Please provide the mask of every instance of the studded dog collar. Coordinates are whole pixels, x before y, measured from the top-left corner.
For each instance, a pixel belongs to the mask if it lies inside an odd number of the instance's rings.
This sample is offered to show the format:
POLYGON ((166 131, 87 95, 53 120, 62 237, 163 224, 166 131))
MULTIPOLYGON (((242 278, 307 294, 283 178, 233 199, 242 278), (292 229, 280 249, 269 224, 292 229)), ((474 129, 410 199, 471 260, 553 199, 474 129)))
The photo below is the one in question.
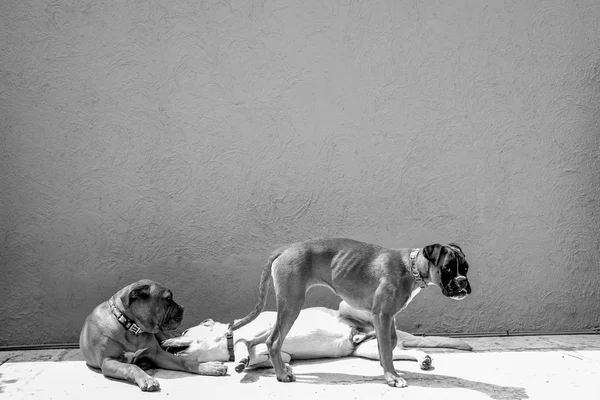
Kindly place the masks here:
POLYGON ((427 285, 424 281, 419 272, 416 265, 416 259, 420 251, 420 249, 414 249, 410 254, 410 271, 420 288, 425 288, 428 286, 427 285))
POLYGON ((119 323, 129 331, 133 332, 136 336, 143 332, 140 327, 125 315, 117 309, 113 296, 109 300, 109 305, 113 314, 116 318, 119 323))

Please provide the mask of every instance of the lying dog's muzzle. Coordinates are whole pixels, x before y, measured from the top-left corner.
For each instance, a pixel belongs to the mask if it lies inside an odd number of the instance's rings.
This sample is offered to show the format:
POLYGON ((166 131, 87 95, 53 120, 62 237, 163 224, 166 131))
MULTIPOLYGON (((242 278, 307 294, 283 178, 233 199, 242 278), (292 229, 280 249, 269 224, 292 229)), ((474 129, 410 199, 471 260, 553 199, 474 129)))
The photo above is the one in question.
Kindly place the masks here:
POLYGON ((184 307, 177 304, 174 304, 169 310, 165 319, 165 323, 163 323, 162 330, 164 331, 176 329, 182 322, 183 318, 184 307))

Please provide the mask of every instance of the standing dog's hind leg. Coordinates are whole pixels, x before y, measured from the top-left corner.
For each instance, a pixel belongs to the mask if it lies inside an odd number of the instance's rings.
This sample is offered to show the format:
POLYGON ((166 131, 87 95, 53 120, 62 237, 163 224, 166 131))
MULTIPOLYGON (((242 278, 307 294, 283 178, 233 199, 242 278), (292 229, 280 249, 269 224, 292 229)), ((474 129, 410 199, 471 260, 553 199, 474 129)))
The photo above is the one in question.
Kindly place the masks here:
POLYGON ((300 312, 302 303, 300 303, 300 307, 282 307, 278 301, 278 307, 277 321, 270 336, 267 340, 266 344, 269 349, 270 358, 278 380, 282 382, 291 382, 295 381, 295 377, 290 369, 283 363, 281 351, 283 343, 293 324, 300 312))
MULTIPOLYGON (((279 274, 274 270, 273 279, 276 295, 277 316, 275 325, 269 337, 266 342, 269 352, 270 358, 278 380, 282 382, 292 382, 296 379, 289 367, 284 364, 281 352, 284 341, 292 326, 300 313, 305 300, 306 288, 306 284, 299 275, 283 273, 279 274)), ((288 273, 291 267, 286 265, 288 273)))

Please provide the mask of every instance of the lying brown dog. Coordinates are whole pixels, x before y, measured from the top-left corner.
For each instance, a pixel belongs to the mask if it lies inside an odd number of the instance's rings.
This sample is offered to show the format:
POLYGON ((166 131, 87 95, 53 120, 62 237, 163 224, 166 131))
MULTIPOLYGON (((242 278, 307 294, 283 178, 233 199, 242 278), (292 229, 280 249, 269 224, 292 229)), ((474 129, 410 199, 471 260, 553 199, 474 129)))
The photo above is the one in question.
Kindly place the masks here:
POLYGON ((219 362, 200 363, 196 360, 186 357, 177 357, 161 348, 155 334, 174 329, 180 325, 183 315, 183 308, 174 301, 172 292, 162 285, 149 280, 141 280, 120 290, 108 300, 97 306, 84 323, 80 336, 80 348, 88 365, 100 369, 105 376, 129 381, 137 384, 142 391, 157 391, 160 387, 158 382, 139 367, 152 365, 161 368, 189 372, 204 375, 224 375, 227 371, 227 367, 219 362))

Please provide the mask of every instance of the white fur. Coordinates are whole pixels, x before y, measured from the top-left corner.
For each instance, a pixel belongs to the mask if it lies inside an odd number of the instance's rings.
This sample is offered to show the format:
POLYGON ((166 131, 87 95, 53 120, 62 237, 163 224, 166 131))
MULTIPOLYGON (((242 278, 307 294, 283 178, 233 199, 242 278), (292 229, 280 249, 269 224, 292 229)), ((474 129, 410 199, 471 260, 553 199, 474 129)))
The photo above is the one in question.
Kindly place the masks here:
MULTIPOLYGON (((367 328, 371 328, 371 317, 369 313, 351 308, 345 302, 341 302, 338 311, 322 307, 307 308, 302 311, 286 338, 282 350, 285 363, 292 359, 336 358, 354 355, 379 360, 376 339, 360 343, 356 348, 350 338, 351 330, 355 327, 345 316, 365 322, 367 328)), ((177 354, 196 358, 199 362, 212 361, 228 361, 229 357, 225 335, 228 325, 210 321, 189 329, 180 337, 166 340, 163 344, 164 347, 190 346, 177 354)), ((247 342, 250 359, 250 366, 270 366, 265 340, 275 324, 276 312, 264 311, 254 321, 234 332, 234 342, 238 345, 242 342, 247 342)), ((461 340, 446 338, 418 338, 405 332, 397 331, 398 344, 393 353, 394 360, 405 359, 418 361, 422 367, 428 367, 432 359, 426 354, 417 350, 406 350, 403 345, 426 347, 444 347, 471 350, 470 346, 461 340)), ((417 288, 411 295, 411 299, 421 290, 417 288)))

